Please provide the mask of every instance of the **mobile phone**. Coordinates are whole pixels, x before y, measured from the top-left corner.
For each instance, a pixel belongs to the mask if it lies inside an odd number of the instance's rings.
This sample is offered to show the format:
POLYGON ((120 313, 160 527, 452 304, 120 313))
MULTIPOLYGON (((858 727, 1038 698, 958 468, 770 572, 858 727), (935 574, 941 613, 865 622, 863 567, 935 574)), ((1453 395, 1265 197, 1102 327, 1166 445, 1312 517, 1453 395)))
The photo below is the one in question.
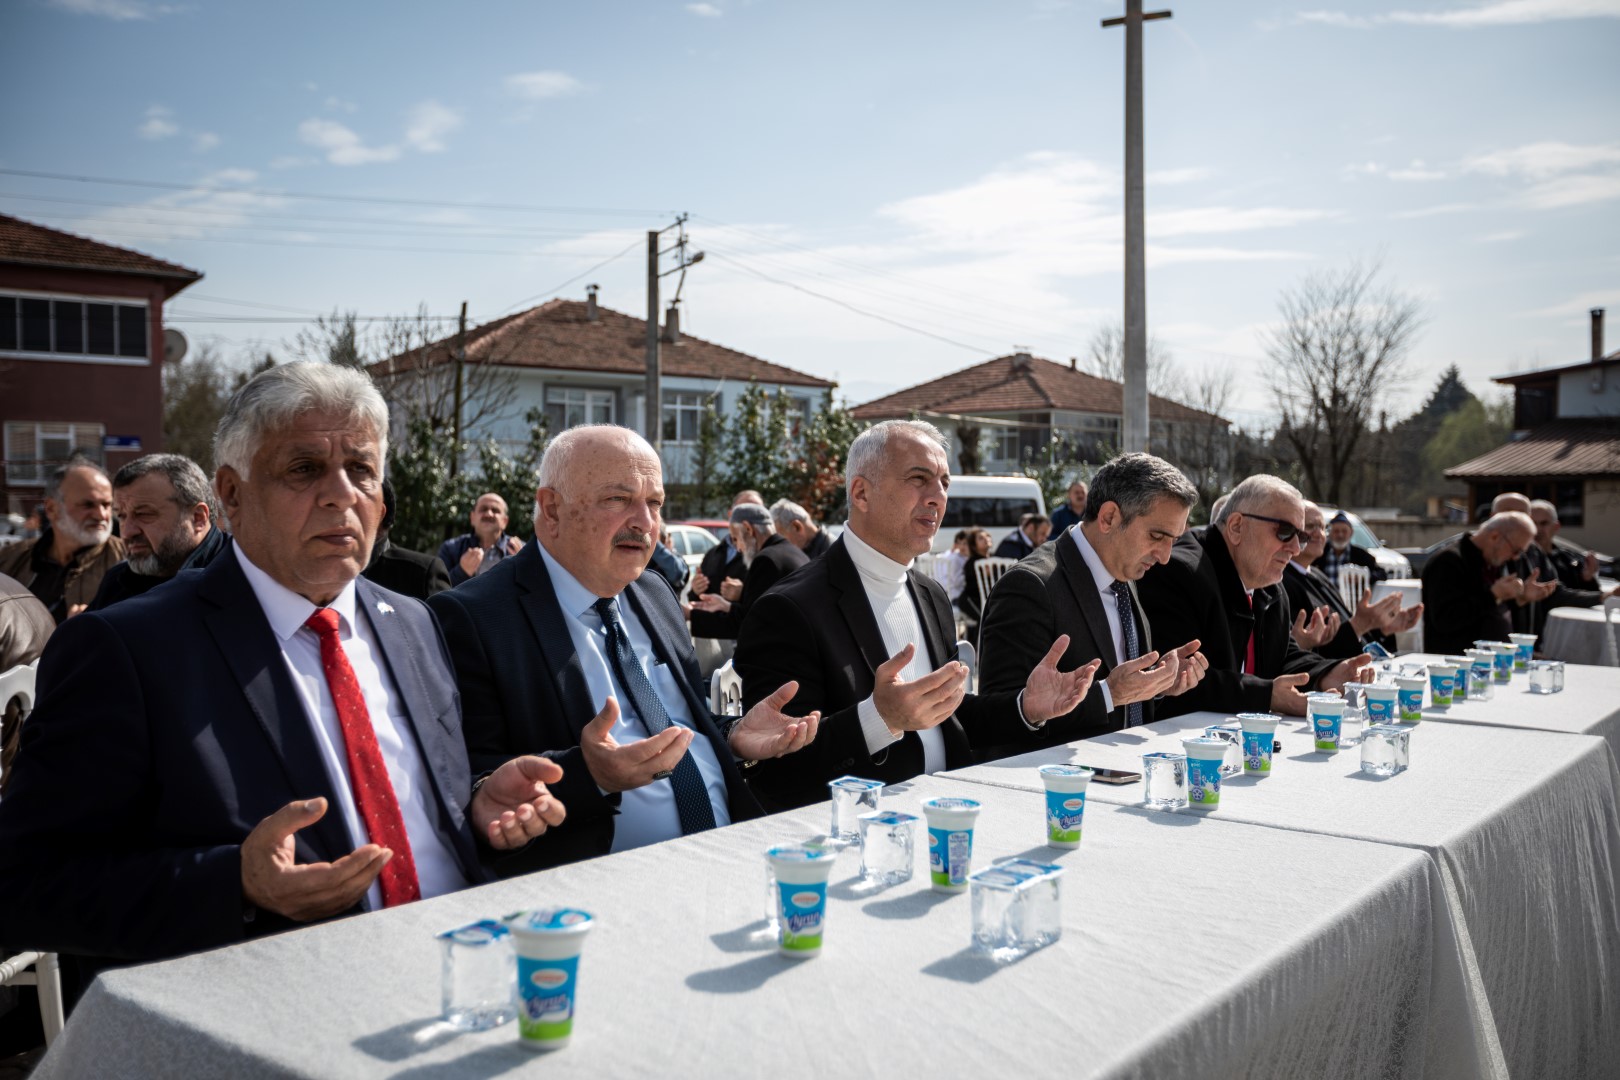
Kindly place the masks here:
POLYGON ((1142 779, 1141 773, 1135 772, 1090 766, 1084 766, 1092 771, 1094 781, 1101 783, 1120 785, 1138 782, 1142 779))

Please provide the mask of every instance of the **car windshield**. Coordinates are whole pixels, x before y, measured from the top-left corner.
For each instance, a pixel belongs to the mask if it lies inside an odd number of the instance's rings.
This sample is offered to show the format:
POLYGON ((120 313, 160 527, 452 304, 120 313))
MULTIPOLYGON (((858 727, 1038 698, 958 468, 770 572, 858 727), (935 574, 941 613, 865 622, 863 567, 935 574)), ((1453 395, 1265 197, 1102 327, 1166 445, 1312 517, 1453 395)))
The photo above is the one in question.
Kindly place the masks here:
MULTIPOLYGON (((1369 550, 1382 546, 1378 539, 1358 516, 1347 511, 1342 511, 1352 524, 1351 544, 1369 550)), ((1330 507, 1323 507, 1324 519, 1329 521, 1341 511, 1330 507)))

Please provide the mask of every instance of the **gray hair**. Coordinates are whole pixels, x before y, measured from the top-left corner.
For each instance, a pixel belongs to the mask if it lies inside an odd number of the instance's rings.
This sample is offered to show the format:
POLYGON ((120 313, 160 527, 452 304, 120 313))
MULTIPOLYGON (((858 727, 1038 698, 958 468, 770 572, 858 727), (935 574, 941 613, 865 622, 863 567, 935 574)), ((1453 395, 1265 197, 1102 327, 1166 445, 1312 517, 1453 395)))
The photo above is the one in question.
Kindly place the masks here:
POLYGON ((249 479, 250 464, 268 433, 293 422, 302 413, 310 411, 342 413, 369 426, 378 445, 379 476, 387 456, 388 430, 388 406, 368 375, 358 369, 318 362, 298 362, 269 368, 234 392, 216 430, 213 447, 216 466, 232 468, 243 480, 249 479))
POLYGON ((1211 523, 1221 525, 1235 513, 1247 513, 1262 508, 1278 498, 1285 498, 1303 502, 1303 497, 1297 488, 1280 478, 1270 474, 1258 474, 1242 480, 1227 497, 1225 505, 1221 509, 1222 518, 1211 523))
POLYGON ((657 455, 643 437, 631 429, 613 424, 598 423, 572 426, 554 437, 547 444, 538 469, 537 487, 567 492, 567 479, 581 443, 586 442, 603 432, 614 432, 627 444, 643 451, 656 459, 657 455))
POLYGON ((1530 505, 1532 511, 1539 509, 1544 511, 1550 514, 1553 523, 1558 523, 1560 520, 1556 505, 1550 501, 1546 500, 1533 500, 1530 505))
POLYGON ((890 441, 897 434, 909 431, 937 444, 948 456, 950 452, 950 441, 937 427, 925 421, 892 419, 877 423, 857 436, 850 445, 845 466, 846 483, 857 475, 875 481, 874 472, 882 466, 886 457, 890 441))
POLYGON ((1476 531, 1480 534, 1505 534, 1511 529, 1532 534, 1535 532, 1535 524, 1528 514, 1521 511, 1504 511, 1495 514, 1485 521, 1476 531))
POLYGON ((101 465, 83 453, 74 452, 66 462, 50 472, 48 476, 43 497, 60 502, 61 488, 67 476, 76 469, 87 468, 97 473, 105 479, 108 475, 101 465))
POLYGON ((802 522, 808 525, 813 525, 813 520, 808 511, 800 505, 788 499, 784 498, 771 505, 770 512, 776 527, 780 531, 785 531, 795 522, 802 522))
POLYGON ((1147 453, 1130 453, 1116 456, 1093 475, 1083 516, 1084 521, 1095 521, 1102 503, 1113 502, 1118 506, 1126 523, 1149 510, 1161 498, 1173 499, 1189 510, 1198 499, 1196 489, 1181 471, 1163 459, 1147 453))
POLYGON ((111 484, 114 491, 127 487, 144 476, 154 473, 161 473, 168 479, 175 492, 174 498, 178 505, 187 510, 202 502, 208 506, 211 520, 217 521, 221 517, 209 479, 198 464, 187 457, 177 454, 159 453, 146 455, 126 464, 113 476, 111 484))
POLYGON ((1209 523, 1212 525, 1218 525, 1220 521, 1226 505, 1230 497, 1229 492, 1218 497, 1213 503, 1210 510, 1209 523))
POLYGON ((1493 514, 1503 512, 1503 507, 1510 505, 1517 505, 1522 504, 1527 507, 1533 505, 1527 496, 1518 492, 1504 492, 1499 494, 1492 500, 1491 509, 1493 514))

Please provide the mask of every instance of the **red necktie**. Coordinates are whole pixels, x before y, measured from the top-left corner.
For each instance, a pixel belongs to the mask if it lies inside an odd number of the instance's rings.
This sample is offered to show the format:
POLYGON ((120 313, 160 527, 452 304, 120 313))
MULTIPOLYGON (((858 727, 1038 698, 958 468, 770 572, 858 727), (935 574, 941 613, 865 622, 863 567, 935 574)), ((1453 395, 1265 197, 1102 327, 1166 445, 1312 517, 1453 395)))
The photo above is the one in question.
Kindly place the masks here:
POLYGON ((353 796, 371 842, 390 849, 393 855, 380 872, 379 882, 385 908, 420 899, 420 887, 403 819, 357 679, 339 640, 339 615, 329 608, 319 608, 304 624, 318 634, 323 668, 343 734, 353 796))
MULTIPOLYGON (((1246 657, 1245 674, 1255 675, 1255 635, 1253 622, 1251 625, 1251 632, 1248 640, 1246 657)), ((1253 594, 1247 594, 1246 598, 1251 609, 1251 618, 1253 609, 1253 594)))

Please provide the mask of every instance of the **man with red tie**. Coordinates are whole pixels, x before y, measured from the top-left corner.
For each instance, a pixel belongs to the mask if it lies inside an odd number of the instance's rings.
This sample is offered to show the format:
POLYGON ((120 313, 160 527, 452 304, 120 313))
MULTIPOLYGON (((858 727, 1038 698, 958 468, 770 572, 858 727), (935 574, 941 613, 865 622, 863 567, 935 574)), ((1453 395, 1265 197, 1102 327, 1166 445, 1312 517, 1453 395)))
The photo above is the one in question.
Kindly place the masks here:
POLYGON ((383 511, 382 472, 388 427, 386 404, 364 375, 332 364, 292 364, 263 373, 235 393, 215 437, 216 491, 230 521, 234 543, 205 569, 185 572, 161 589, 79 618, 57 633, 41 660, 36 710, 27 723, 11 789, 0 803, 0 920, 8 944, 61 953, 80 990, 98 969, 212 948, 326 917, 406 903, 488 880, 484 859, 517 848, 564 819, 563 807, 546 787, 562 777, 555 762, 520 756, 475 781, 469 771, 453 674, 438 626, 425 605, 360 579, 383 511))
POLYGON ((1187 533, 1176 539, 1169 561, 1149 569, 1138 585, 1139 600, 1157 639, 1168 641, 1199 640, 1209 666, 1203 681, 1179 696, 1161 701, 1156 715, 1162 719, 1204 709, 1225 713, 1260 712, 1304 716, 1307 690, 1333 690, 1371 677, 1371 657, 1364 653, 1338 662, 1300 648, 1291 638, 1292 615, 1282 580, 1285 569, 1304 544, 1303 496, 1291 485, 1275 476, 1255 475, 1240 482, 1221 505, 1220 516, 1199 538, 1187 533))

